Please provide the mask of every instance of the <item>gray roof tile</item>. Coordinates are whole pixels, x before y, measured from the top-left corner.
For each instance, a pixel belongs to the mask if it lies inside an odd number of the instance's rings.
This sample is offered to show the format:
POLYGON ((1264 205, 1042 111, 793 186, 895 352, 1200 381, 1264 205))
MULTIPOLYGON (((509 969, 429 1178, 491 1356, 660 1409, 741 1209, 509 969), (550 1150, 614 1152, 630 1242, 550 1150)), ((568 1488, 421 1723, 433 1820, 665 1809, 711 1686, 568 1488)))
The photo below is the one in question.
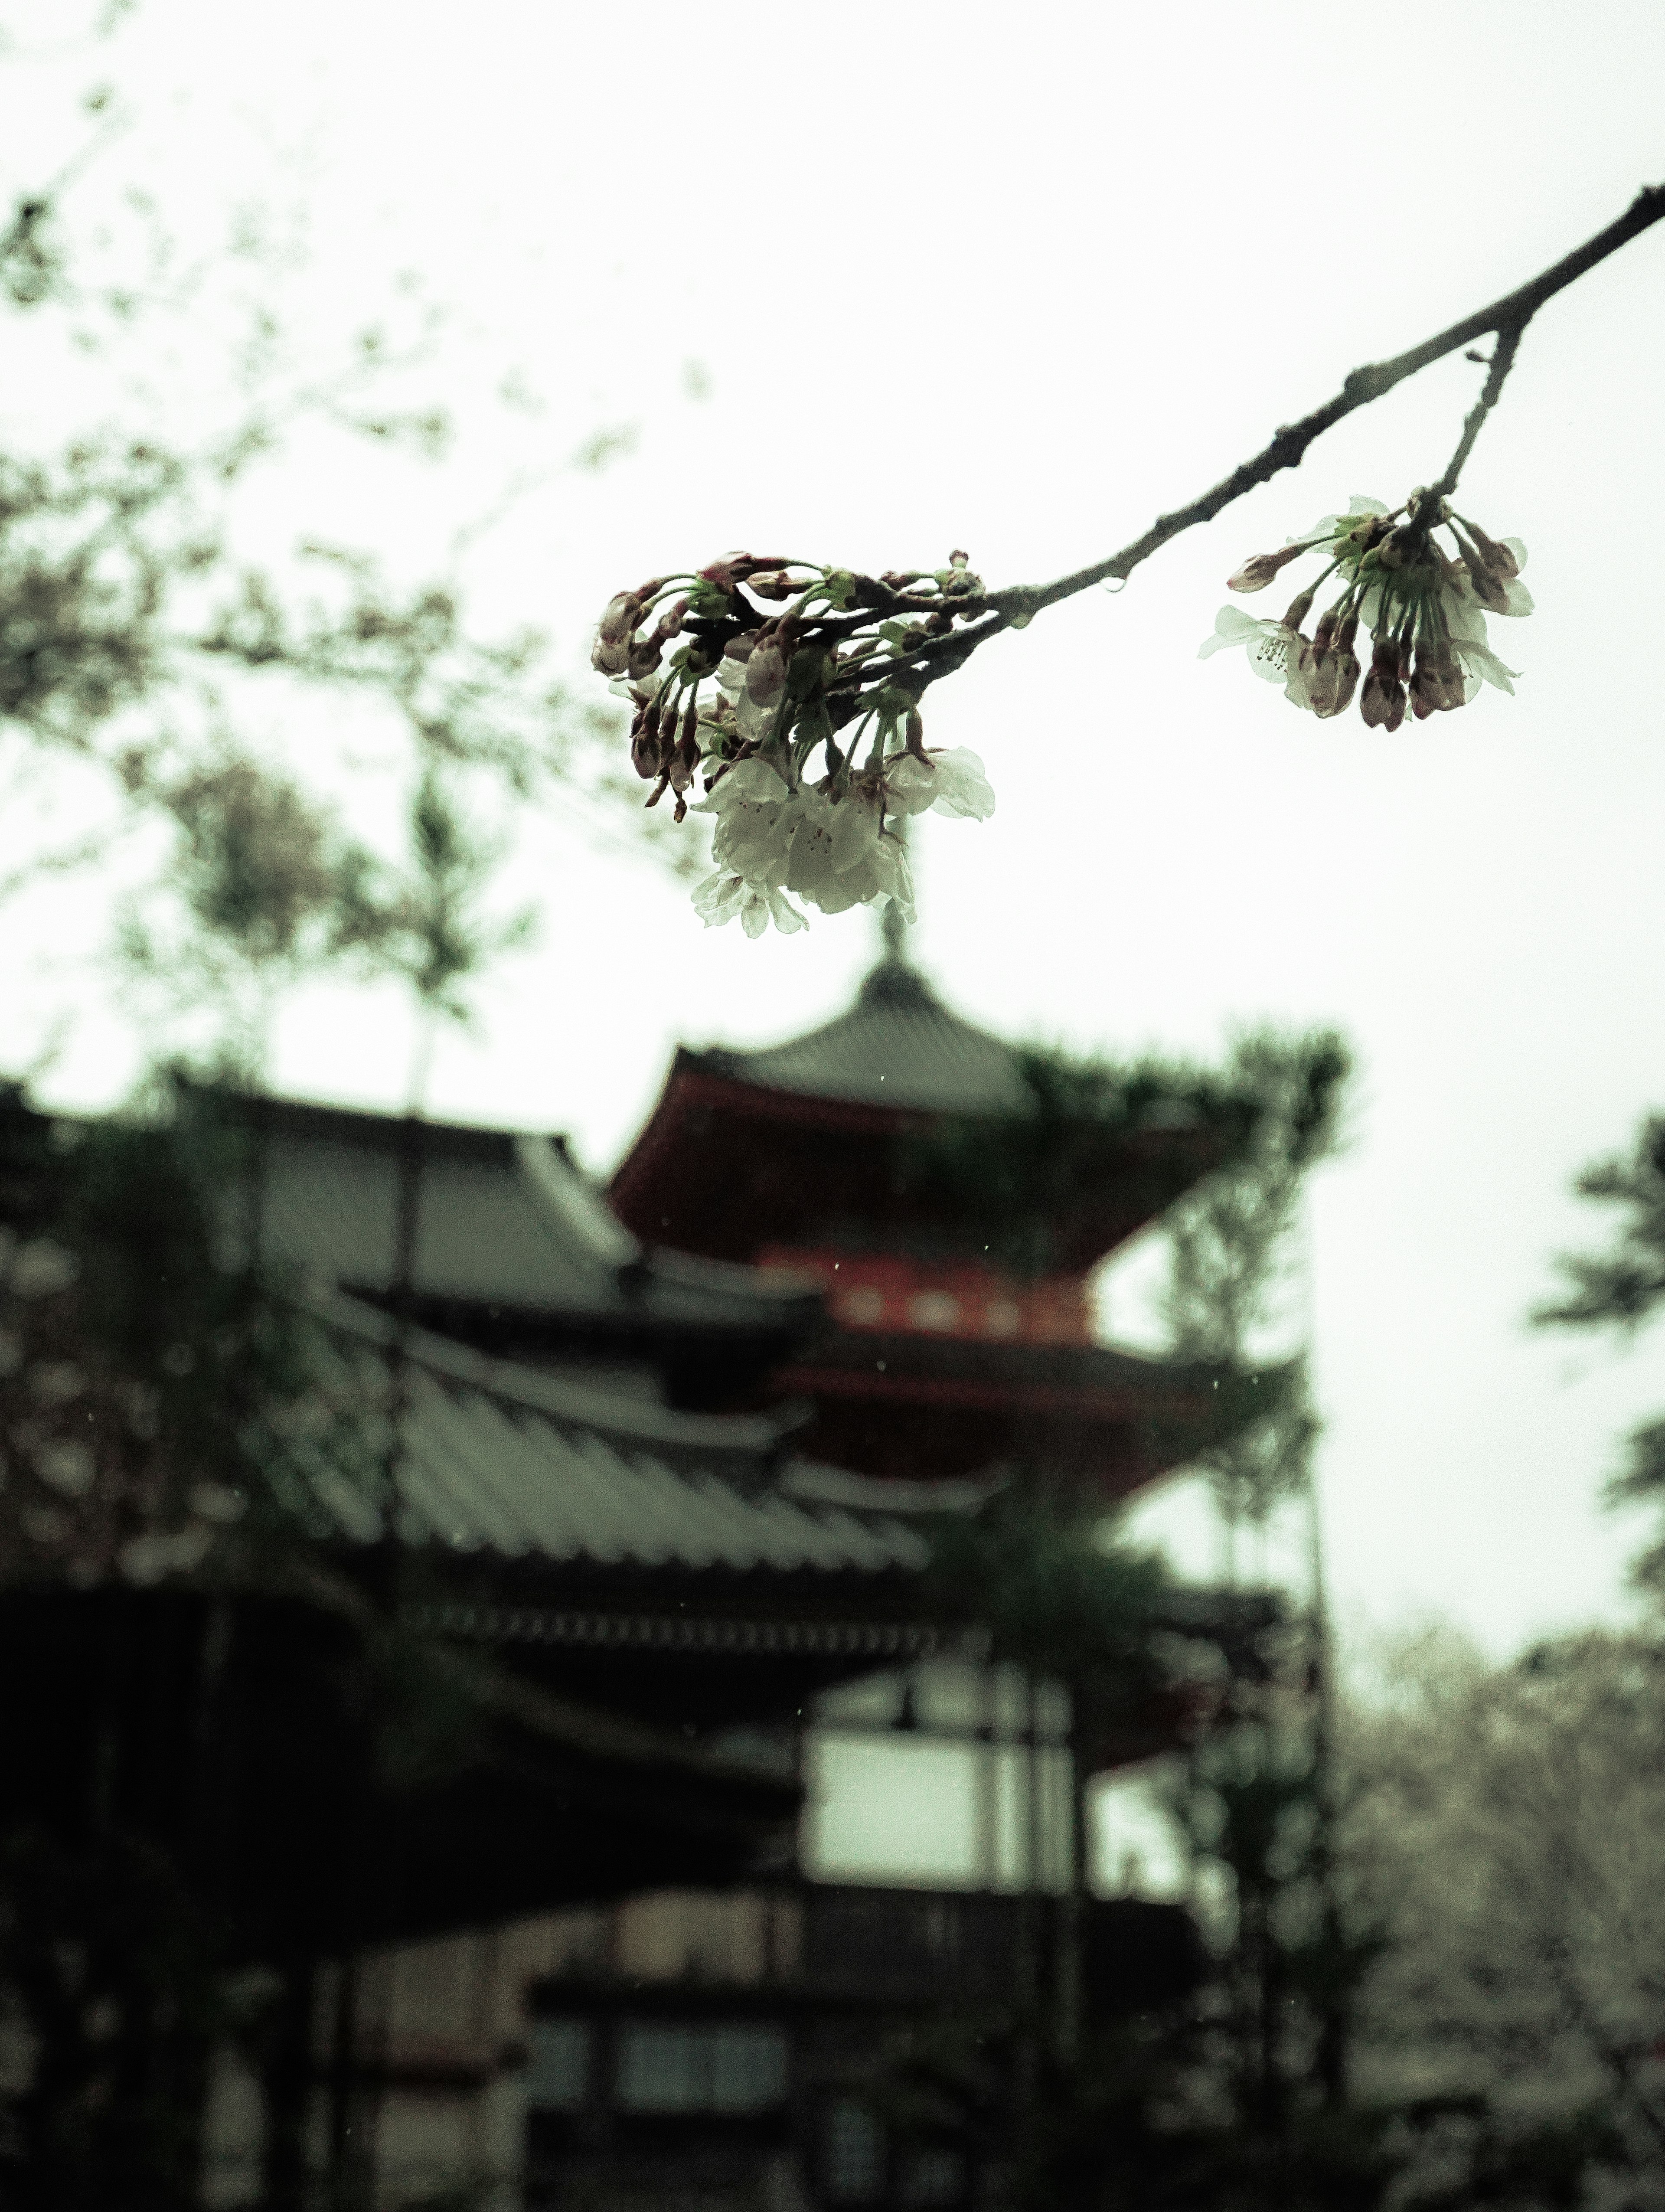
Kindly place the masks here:
POLYGON ((374 1540, 380 1525, 373 1491, 380 1476, 385 1408, 397 1395, 404 1400, 403 1449, 396 1458, 397 1526, 404 1540, 458 1554, 603 1566, 872 1573, 919 1571, 928 1547, 902 1515, 822 1502, 775 1463, 780 1426, 759 1419, 684 1414, 586 1391, 415 1330, 407 1334, 394 1382, 396 1328, 386 1316, 339 1297, 320 1310, 318 1389, 337 1419, 282 1426, 270 1440, 279 1493, 321 1536, 358 1544, 374 1540))
MULTIPOLYGON (((602 1322, 647 1322, 671 1328, 801 1328, 815 1315, 819 1297, 810 1285, 720 1261, 643 1252, 594 1186, 550 1139, 266 1099, 234 1104, 258 1133, 260 1237, 265 1258, 296 1268, 319 1292, 343 1287, 374 1297, 393 1291, 404 1146, 416 1146, 421 1163, 411 1289, 417 1297, 602 1322)), ((230 1235, 244 1218, 240 1193, 230 1212, 230 1235)))
POLYGON ((1027 1114, 1034 1110, 1034 1098, 1022 1075, 1019 1054, 1010 1044, 951 1013, 917 971, 892 958, 881 963, 866 978, 854 1009, 822 1027, 777 1046, 754 1050, 713 1048, 698 1055, 698 1064, 717 1073, 795 1095, 918 1111, 980 1115, 1027 1114))

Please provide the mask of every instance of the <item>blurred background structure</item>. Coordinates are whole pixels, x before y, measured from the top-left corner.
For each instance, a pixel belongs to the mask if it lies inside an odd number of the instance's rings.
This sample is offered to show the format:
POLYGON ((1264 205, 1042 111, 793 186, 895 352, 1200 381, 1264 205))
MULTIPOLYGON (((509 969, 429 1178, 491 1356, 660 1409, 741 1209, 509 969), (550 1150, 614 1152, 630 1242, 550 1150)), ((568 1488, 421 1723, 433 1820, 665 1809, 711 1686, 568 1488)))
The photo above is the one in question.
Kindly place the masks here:
POLYGON ((197 0, 4 12, 0 295, 9 369, 0 421, 0 2198, 33 2208, 957 2208, 1145 2212, 1659 2212, 1665 2201, 1665 1805, 1659 1509, 1665 1194, 1650 964, 1662 780, 1651 662, 1657 232, 1536 324, 1473 471, 1480 511, 1530 540, 1540 604, 1518 695, 1381 744, 1303 720, 1194 653, 1236 561, 1361 486, 1396 497, 1449 450, 1476 373, 1448 362, 1108 599, 1060 607, 931 697, 931 737, 981 750, 1000 798, 992 824, 920 825, 921 927, 756 944, 698 927, 685 895, 702 845, 640 811, 618 720, 583 666, 595 611, 618 584, 748 538, 879 568, 969 544, 991 580, 1054 573, 1226 469, 1338 375, 1505 289, 1620 207, 1656 164, 1657 11, 1401 8, 1391 31, 1291 1, 1199 21, 1064 9, 1002 32, 855 7, 736 39, 685 11, 477 9, 467 29, 380 0, 252 18, 197 0), (1522 1322, 1590 1201, 1619 1224, 1534 1316, 1522 1322), (1358 131, 1291 155, 1290 118, 1334 114, 1339 85, 1369 88, 1358 131))
MULTIPOLYGON (((239 2202, 411 2203, 459 2190, 493 2202, 974 2203, 1010 2193, 1042 2085, 1112 2021, 1185 2002, 1206 1973, 1200 1932, 1180 1906, 1094 1896, 1088 1793, 1097 1775, 1194 1741, 1243 1683, 1265 1684, 1285 1601, 1174 1587, 1152 1561, 1117 1560, 1092 1534, 1113 1506, 1182 1459, 1228 1445, 1289 1393, 1291 1372, 1120 1353, 1093 1342, 1084 1283, 1103 1249, 1245 1154, 1266 1115, 1249 1094, 1146 1071, 1060 1115, 1037 1061, 957 1018, 892 946, 842 1021, 769 1054, 682 1057, 607 1203, 550 1139, 299 1105, 224 1086, 183 1085, 160 1142, 190 1163, 167 1196, 204 1224, 195 1265, 243 1288, 243 1339, 222 1327, 224 1404, 134 1421, 133 1390, 92 1321, 117 1269, 140 1300, 153 1249, 87 1204, 131 1207, 146 1162, 134 1148, 112 1186, 100 1135, 13 1107, 11 1285, 18 1384, 9 1641, 52 1686, 7 1725, 7 1808, 35 1883, 77 1866, 83 1892, 133 1862, 165 1886, 159 1923, 191 1956, 197 2019, 162 2030, 180 1991, 103 1930, 109 2017, 101 2037, 42 2002, 35 1972, 18 2023, 33 2068, 15 2148, 23 2189, 104 2189, 148 2130, 167 2201, 239 2202), (902 1739, 916 1757, 957 1752, 971 1786, 952 1889, 840 1885, 793 1838, 803 1777, 836 1790, 829 1752, 902 1739), (969 2031, 992 2110, 968 2125, 945 2095, 893 2113, 898 2069, 943 2015, 969 2031), (213 2014, 237 1969, 255 1975, 240 2021, 213 2014)), ((161 1353, 192 1381, 190 1334, 161 1353)))

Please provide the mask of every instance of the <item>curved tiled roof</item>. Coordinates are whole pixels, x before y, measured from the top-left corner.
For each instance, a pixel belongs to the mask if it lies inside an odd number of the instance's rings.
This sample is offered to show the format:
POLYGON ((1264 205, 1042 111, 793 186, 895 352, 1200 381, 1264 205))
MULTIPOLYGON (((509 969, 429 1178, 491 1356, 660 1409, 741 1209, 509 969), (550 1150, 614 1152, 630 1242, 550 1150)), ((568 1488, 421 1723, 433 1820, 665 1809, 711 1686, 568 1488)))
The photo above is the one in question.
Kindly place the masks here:
POLYGON ((396 1533, 404 1544, 455 1554, 605 1567, 797 1571, 862 1574, 919 1571, 928 1559, 925 1540, 896 1515, 806 1496, 773 1474, 782 1426, 765 1419, 685 1414, 585 1389, 414 1330, 402 1340, 386 1317, 339 1298, 325 1310, 314 1389, 274 1436, 265 1455, 278 1503, 319 1539, 369 1544, 383 1529, 374 1480, 391 1458, 397 1494, 396 1533), (390 1413, 398 1407, 400 1448, 390 1455, 390 1413))
MULTIPOLYGON (((646 1253, 555 1139, 495 1129, 449 1125, 270 1098, 244 1102, 214 1094, 215 1110, 246 1118, 257 1139, 261 1255, 295 1268, 319 1295, 339 1287, 375 1298, 393 1291, 405 1146, 414 1145, 419 1171, 411 1288, 416 1297, 586 1320, 714 1329, 800 1328, 813 1317, 818 1300, 808 1285, 719 1261, 646 1253)), ((234 1232, 246 1218, 240 1194, 229 1214, 234 1232)))
POLYGON ((1022 1115, 1033 1111, 1033 1097, 1022 1075, 1019 1055, 1010 1044, 952 1014, 918 972, 892 956, 867 975, 853 1010, 813 1031, 775 1047, 750 1051, 715 1048, 697 1055, 697 1065, 718 1074, 792 1094, 915 1111, 969 1115, 1022 1115))

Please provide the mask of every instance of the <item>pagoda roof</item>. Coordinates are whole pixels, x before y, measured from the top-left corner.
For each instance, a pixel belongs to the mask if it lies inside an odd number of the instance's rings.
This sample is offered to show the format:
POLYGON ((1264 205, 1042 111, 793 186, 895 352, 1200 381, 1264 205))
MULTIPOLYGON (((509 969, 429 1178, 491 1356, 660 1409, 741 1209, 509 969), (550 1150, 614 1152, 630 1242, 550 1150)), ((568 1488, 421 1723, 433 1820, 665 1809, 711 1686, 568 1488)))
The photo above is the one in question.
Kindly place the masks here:
MULTIPOLYGON (((609 1194, 617 1217, 654 1247, 741 1261, 768 1249, 989 1249, 983 1181, 969 1190, 932 1158, 933 1138, 955 1126, 1004 1141, 1003 1126, 1039 1132, 1030 1150, 1049 1151, 1028 1053, 951 1013, 917 971, 892 954, 869 973, 850 1012, 803 1036, 767 1048, 678 1048, 659 1101, 614 1174, 609 1194)), ((1230 1157, 1242 1131, 1158 1082, 1121 1127, 1103 1133, 1091 1172, 1034 1200, 1059 1273, 1084 1273, 1230 1157)))
POLYGON ((1013 1462, 1053 1465, 1092 1484, 1109 1504, 1122 1498, 1237 1432, 1271 1409, 1291 1380, 1286 1366, 1255 1371, 1222 1364, 1183 1362, 1096 1344, 1018 1343, 915 1332, 829 1330, 777 1375, 776 1383, 814 1401, 815 1417, 800 1440, 806 1453, 878 1477, 908 1475, 921 1466, 957 1479, 987 1474, 1013 1462))
MULTIPOLYGON (((684 1254, 645 1249, 569 1157, 562 1138, 394 1116, 293 1100, 191 1089, 186 1103, 229 1119, 255 1141, 249 1182, 258 1198, 259 1259, 295 1268, 316 1293, 341 1289, 374 1302, 406 1290, 419 1313, 459 1335, 489 1317, 493 1334, 530 1347, 543 1335, 618 1345, 674 1341, 682 1357, 715 1339, 754 1340, 769 1358, 817 1320, 819 1294, 793 1277, 684 1254), (397 1285, 401 1198, 413 1151, 418 1181, 410 1283, 397 1285)), ((235 1194, 227 1209, 228 1241, 234 1247, 247 1235, 246 1210, 235 1194)))
POLYGON ((312 1539, 354 1547, 374 1544, 386 1520, 362 1480, 366 1451, 386 1450, 393 1491, 393 1528, 402 1547, 435 1558, 520 1568, 521 1586, 571 1569, 592 1589, 599 1574, 616 1570, 640 1590, 643 1577, 709 1571, 811 1578, 915 1575, 928 1562, 927 1540, 896 1509, 861 1510, 816 1495, 812 1474, 786 1459, 793 1417, 689 1414, 487 1357, 339 1297, 325 1312, 313 1396, 276 1431, 265 1456, 278 1502, 312 1539), (397 1448, 382 1410, 397 1396, 397 1448))
POLYGON ((927 1115, 1011 1115, 1033 1113, 1034 1097, 1024 1077, 1020 1055, 1010 1043, 951 1012, 918 970, 893 955, 880 962, 863 981, 854 1007, 817 1029, 779 1045, 758 1049, 713 1048, 689 1057, 712 1073, 798 1096, 927 1115))

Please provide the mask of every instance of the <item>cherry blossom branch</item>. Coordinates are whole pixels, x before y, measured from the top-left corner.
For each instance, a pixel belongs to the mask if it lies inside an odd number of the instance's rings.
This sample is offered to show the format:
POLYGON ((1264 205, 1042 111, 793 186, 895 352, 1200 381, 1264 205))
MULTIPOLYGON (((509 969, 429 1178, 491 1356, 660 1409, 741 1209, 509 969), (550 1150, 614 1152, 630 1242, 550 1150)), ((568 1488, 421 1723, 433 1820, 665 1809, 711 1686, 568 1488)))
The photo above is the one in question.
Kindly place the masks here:
POLYGON ((1277 432, 1262 451, 1113 556, 1046 584, 988 591, 961 550, 934 572, 886 570, 881 576, 775 555, 733 552, 698 570, 658 575, 610 600, 598 627, 592 661, 634 705, 630 758, 654 805, 669 792, 680 822, 699 778, 720 823, 712 846, 717 871, 696 892, 695 908, 709 924, 740 917, 749 933, 804 927, 787 890, 830 913, 886 898, 912 918, 900 825, 915 811, 986 816, 994 799, 975 754, 926 747, 920 703, 927 687, 964 665, 985 641, 1096 585, 1124 580, 1160 547, 1301 460, 1323 432, 1432 363, 1489 333, 1494 339, 1483 387, 1444 472, 1390 512, 1364 499, 1274 552, 1253 556, 1227 581, 1235 592, 1261 591, 1293 560, 1316 554, 1323 571, 1277 622, 1223 608, 1201 653, 1242 644, 1257 672, 1282 684, 1291 702, 1324 719, 1345 711, 1357 694, 1365 725, 1386 729, 1467 704, 1486 682, 1510 692, 1514 674, 1487 645, 1483 611, 1516 616, 1531 611, 1519 539, 1498 539, 1451 507, 1449 498, 1512 368, 1524 331, 1540 306, 1665 215, 1665 184, 1644 189, 1622 216, 1529 283, 1394 358, 1353 370, 1334 398, 1277 432), (1319 589, 1334 577, 1336 596, 1308 637, 1303 629, 1319 589), (1368 681, 1353 646, 1362 627, 1374 641, 1368 681), (1435 537, 1450 532, 1455 556, 1435 537))
POLYGON ((1431 511, 1454 489, 1485 421, 1498 400, 1528 323, 1546 301, 1665 216, 1665 185, 1644 188, 1623 216, 1529 283, 1396 357, 1352 371, 1338 394, 1295 423, 1281 427, 1265 447, 1194 501, 1158 519, 1142 536, 1113 556, 1044 585, 1009 586, 963 606, 961 613, 978 616, 967 628, 922 644, 916 653, 886 667, 888 679, 909 678, 917 692, 962 666, 980 644, 1005 629, 1024 628, 1036 614, 1098 584, 1126 580, 1135 568, 1181 532, 1207 521, 1279 472, 1299 465, 1310 445, 1346 416, 1379 399, 1421 369, 1489 334, 1497 337, 1485 386, 1466 422, 1458 448, 1425 502, 1431 511))
MULTIPOLYGON (((1466 422, 1462 441, 1433 492, 1444 496, 1454 488, 1486 416, 1495 404, 1528 322, 1545 302, 1665 216, 1665 185, 1644 188, 1622 216, 1529 283, 1391 360, 1356 369, 1346 378, 1340 392, 1297 422, 1279 428, 1267 447, 1190 504, 1159 518, 1138 540, 1106 559, 1041 586, 1016 586, 987 594, 987 605, 996 619, 977 632, 978 641, 1004 627, 1023 627, 1040 611, 1096 585, 1126 579, 1159 548, 1185 530, 1212 520, 1229 505, 1282 471, 1298 465, 1310 444, 1346 416, 1381 398, 1423 368, 1490 333, 1498 338, 1482 397, 1466 422)), ((927 682, 948 669, 933 668, 927 682)))

